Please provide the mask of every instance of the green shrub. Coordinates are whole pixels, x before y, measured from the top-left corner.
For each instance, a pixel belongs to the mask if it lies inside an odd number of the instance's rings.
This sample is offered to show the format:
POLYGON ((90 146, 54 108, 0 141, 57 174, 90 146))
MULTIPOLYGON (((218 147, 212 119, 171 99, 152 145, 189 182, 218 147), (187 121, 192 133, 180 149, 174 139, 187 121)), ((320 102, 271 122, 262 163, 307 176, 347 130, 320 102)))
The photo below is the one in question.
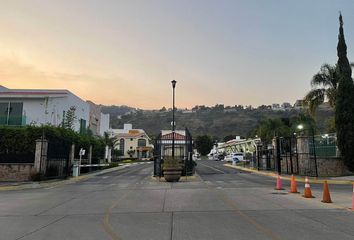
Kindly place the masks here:
POLYGON ((100 137, 96 137, 88 135, 83 135, 73 131, 73 130, 60 127, 48 126, 40 127, 32 126, 18 127, 0 126, 0 153, 34 154, 35 150, 36 140, 41 138, 42 136, 47 139, 49 144, 60 147, 61 149, 65 149, 69 152, 73 143, 75 144, 75 155, 78 156, 78 152, 82 147, 88 151, 91 144, 93 147, 92 157, 99 159, 104 156, 105 148, 104 140, 100 137))

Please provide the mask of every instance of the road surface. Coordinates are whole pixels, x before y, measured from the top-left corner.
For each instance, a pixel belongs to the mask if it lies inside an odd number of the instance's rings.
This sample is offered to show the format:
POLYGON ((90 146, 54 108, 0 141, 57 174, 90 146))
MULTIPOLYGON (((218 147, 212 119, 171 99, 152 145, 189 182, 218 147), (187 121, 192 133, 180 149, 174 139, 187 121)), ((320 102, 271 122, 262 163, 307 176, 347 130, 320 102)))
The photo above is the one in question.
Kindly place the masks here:
MULTIPOLYGON (((83 181, 66 185, 47 188, 0 192, 0 239, 9 240, 13 239, 34 240, 49 239, 54 240, 73 239, 77 240, 104 239, 135 239, 172 240, 245 239, 249 240, 262 239, 354 239, 354 213, 344 208, 344 204, 350 204, 351 194, 351 185, 330 186, 333 196, 339 199, 339 205, 320 203, 320 185, 312 185, 316 199, 303 199, 300 194, 289 194, 285 191, 276 192, 274 179, 224 167, 221 162, 207 161, 198 161, 197 172, 199 176, 185 179, 178 183, 159 182, 151 177, 153 164, 143 164, 108 173, 95 176, 83 181)), ((287 181, 284 186, 289 190, 287 181)))

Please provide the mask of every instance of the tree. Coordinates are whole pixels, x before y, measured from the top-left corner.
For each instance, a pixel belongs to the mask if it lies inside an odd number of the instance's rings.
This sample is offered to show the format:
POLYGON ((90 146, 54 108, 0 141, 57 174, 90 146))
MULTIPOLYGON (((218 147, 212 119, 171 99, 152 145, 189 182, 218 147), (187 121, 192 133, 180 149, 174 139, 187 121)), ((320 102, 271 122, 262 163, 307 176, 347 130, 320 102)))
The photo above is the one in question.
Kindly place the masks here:
POLYGON ((309 127, 304 132, 309 135, 312 134, 312 130, 316 131, 316 124, 313 118, 308 114, 301 113, 297 115, 290 118, 285 117, 281 118, 277 118, 267 119, 260 122, 256 128, 251 131, 248 135, 250 138, 254 138, 256 135, 261 138, 262 141, 266 143, 271 143, 272 139, 276 136, 281 137, 288 137, 293 135, 297 130, 297 126, 300 124, 304 124, 309 127))
POLYGON ((349 170, 354 170, 354 101, 354 86, 353 81, 351 77, 351 68, 347 56, 347 48, 344 36, 342 15, 340 13, 339 19, 339 23, 340 23, 338 39, 337 52, 338 59, 337 66, 336 70, 339 76, 338 89, 336 98, 335 119, 337 134, 338 147, 341 152, 344 163, 348 166, 349 170))
POLYGON ((63 125, 64 128, 73 130, 74 126, 74 124, 77 118, 75 114, 76 110, 76 108, 75 106, 71 106, 64 116, 63 125))
POLYGON ((213 142, 210 136, 206 135, 201 135, 203 136, 198 136, 195 141, 196 148, 199 153, 203 156, 207 155, 209 153, 213 146, 213 142))
POLYGON ((262 139, 262 141, 266 142, 267 143, 271 143, 272 139, 276 136, 289 136, 290 133, 291 135, 291 131, 290 127, 285 124, 281 119, 277 118, 275 119, 269 119, 261 121, 259 125, 255 128, 254 132, 250 135, 256 135, 262 139))
POLYGON ((330 105, 334 109, 336 100, 336 95, 338 84, 339 78, 336 69, 338 68, 329 64, 323 64, 320 69, 318 73, 314 75, 311 81, 312 90, 308 92, 304 98, 304 102, 309 108, 309 113, 314 116, 318 106, 322 104, 325 100, 326 97, 330 105))
POLYGON ((110 137, 110 135, 106 132, 104 132, 103 140, 106 146, 113 148, 116 143, 119 140, 115 137, 110 137))
POLYGON ((212 106, 212 110, 215 111, 222 111, 220 112, 224 111, 224 104, 216 104, 213 108, 212 106))
POLYGON ((336 132, 335 121, 335 117, 331 117, 329 118, 325 121, 326 132, 327 131, 328 133, 332 133, 336 132))

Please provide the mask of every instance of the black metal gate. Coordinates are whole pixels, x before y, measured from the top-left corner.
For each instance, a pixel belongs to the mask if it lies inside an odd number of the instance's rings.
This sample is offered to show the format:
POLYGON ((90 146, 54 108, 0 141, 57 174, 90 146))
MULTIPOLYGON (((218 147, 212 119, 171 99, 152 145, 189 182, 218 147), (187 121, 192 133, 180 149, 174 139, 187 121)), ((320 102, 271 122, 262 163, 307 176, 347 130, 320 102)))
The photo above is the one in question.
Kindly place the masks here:
POLYGON ((192 136, 187 128, 185 130, 186 134, 185 139, 185 145, 184 164, 184 169, 182 172, 182 176, 189 176, 194 174, 195 170, 196 163, 193 160, 193 143, 192 136))
POLYGON ((295 137, 280 137, 278 141, 279 145, 280 163, 281 169, 282 171, 286 171, 287 174, 298 174, 299 172, 299 165, 298 156, 297 145, 297 141, 295 137))
MULTIPOLYGON (((195 170, 196 163, 192 160, 193 152, 193 143, 192 136, 186 127, 184 136, 178 135, 175 134, 175 141, 174 148, 175 158, 179 159, 183 166, 182 172, 182 176, 190 175, 194 174, 195 170)), ((171 156, 172 144, 172 134, 162 135, 161 132, 155 140, 154 153, 154 176, 162 177, 163 175, 162 166, 164 158, 171 156)))
POLYGON ((265 144, 263 145, 258 145, 257 147, 257 151, 254 152, 254 156, 255 156, 253 165, 259 170, 275 170, 275 161, 274 148, 265 144))
POLYGON ((46 166, 46 173, 44 177, 45 179, 60 178, 65 178, 69 176, 70 170, 69 161, 70 149, 71 149, 70 145, 63 143, 62 144, 54 143, 49 142, 48 145, 46 166))

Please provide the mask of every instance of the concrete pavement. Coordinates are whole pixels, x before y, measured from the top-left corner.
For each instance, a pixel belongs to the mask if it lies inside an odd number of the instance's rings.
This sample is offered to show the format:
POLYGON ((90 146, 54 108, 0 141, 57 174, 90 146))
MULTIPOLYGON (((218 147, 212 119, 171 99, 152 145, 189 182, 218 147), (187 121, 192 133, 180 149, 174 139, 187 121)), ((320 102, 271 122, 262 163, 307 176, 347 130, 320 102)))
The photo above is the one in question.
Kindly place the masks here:
MULTIPOLYGON (((308 177, 308 178, 311 182, 318 183, 324 183, 325 179, 328 183, 333 184, 343 184, 347 185, 350 184, 354 184, 354 176, 342 176, 338 177, 308 177)), ((277 173, 271 171, 259 170, 251 168, 248 168, 227 163, 222 165, 224 165, 224 166, 248 172, 254 173, 260 175, 267 176, 275 178, 277 177, 277 173)), ((298 182, 305 182, 305 177, 303 176, 296 176, 298 182)), ((288 180, 290 180, 291 176, 286 174, 282 173, 282 178, 288 180)))
MULTIPOLYGON (((159 182, 151 177, 152 165, 136 165, 131 167, 97 175, 79 182, 47 188, 0 192, 0 239, 86 239, 170 239, 179 240, 194 239, 316 239, 354 239, 354 213, 337 206, 322 203, 317 199, 305 199, 295 194, 287 194, 286 190, 279 194, 274 189, 275 179, 225 167, 220 162, 206 161, 198 161, 198 179, 176 183, 159 182)), ((339 185, 332 190, 340 193, 346 192, 346 185, 339 185)), ((315 183, 314 190, 318 187, 315 183)))
POLYGON ((117 167, 100 170, 93 172, 81 175, 77 177, 70 177, 66 179, 56 179, 44 181, 40 181, 16 182, 0 182, 0 191, 19 190, 27 189, 42 188, 48 188, 63 185, 69 184, 85 180, 91 177, 105 173, 111 172, 126 168, 128 167, 137 165, 142 164, 152 164, 152 162, 138 162, 134 163, 131 163, 121 164, 117 167))

